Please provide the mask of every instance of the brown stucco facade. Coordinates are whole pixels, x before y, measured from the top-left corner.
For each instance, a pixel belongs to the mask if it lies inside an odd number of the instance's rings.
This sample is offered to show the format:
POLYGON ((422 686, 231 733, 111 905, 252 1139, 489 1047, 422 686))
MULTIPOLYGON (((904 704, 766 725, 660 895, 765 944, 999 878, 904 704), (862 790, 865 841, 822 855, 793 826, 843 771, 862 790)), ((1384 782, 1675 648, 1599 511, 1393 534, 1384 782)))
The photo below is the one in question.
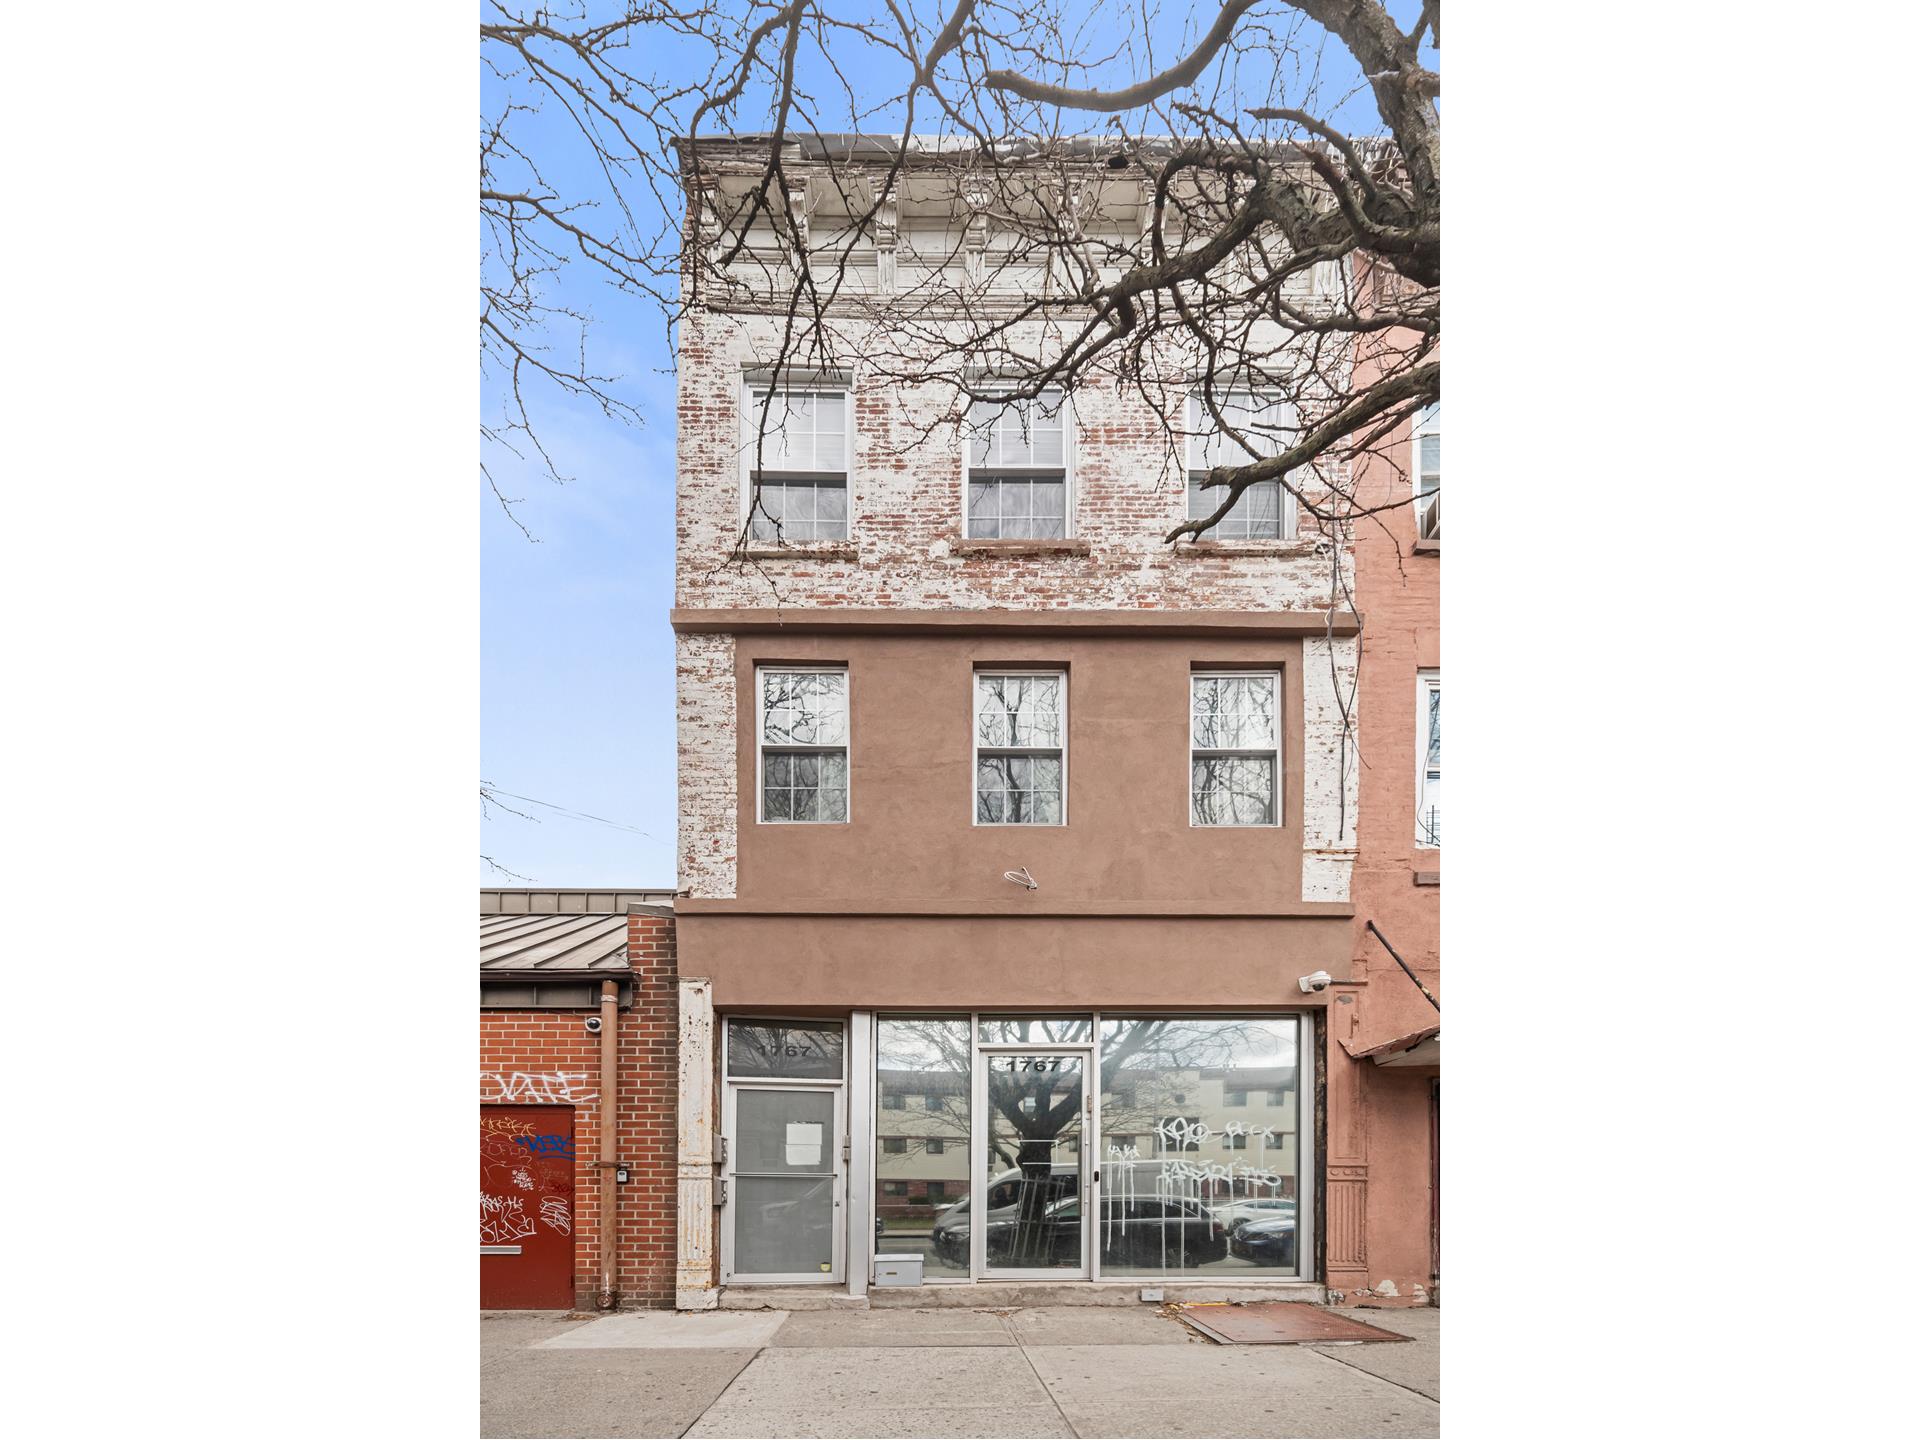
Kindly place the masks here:
POLYGON ((682 901, 683 941, 714 983, 715 1006, 978 1008, 987 996, 999 1007, 1175 1006, 1207 1010, 1287 1001, 1304 973, 1346 974, 1349 904, 1301 897, 1303 724, 1299 636, 1283 632, 1224 639, 1123 631, 1086 637, 1045 625, 1009 637, 992 628, 924 633, 910 623, 878 636, 838 627, 831 618, 799 615, 779 630, 739 634, 730 678, 739 835, 736 896, 682 901), (757 824, 752 805, 755 770, 754 669, 781 663, 847 667, 852 755, 846 824, 757 824), (971 700, 975 670, 1057 668, 1068 677, 1066 823, 1054 827, 975 824, 971 700), (1195 669, 1277 671, 1281 678, 1281 823, 1271 827, 1197 827, 1189 821, 1188 676, 1195 669), (1040 883, 1032 892, 1004 877, 1022 868, 1040 883))

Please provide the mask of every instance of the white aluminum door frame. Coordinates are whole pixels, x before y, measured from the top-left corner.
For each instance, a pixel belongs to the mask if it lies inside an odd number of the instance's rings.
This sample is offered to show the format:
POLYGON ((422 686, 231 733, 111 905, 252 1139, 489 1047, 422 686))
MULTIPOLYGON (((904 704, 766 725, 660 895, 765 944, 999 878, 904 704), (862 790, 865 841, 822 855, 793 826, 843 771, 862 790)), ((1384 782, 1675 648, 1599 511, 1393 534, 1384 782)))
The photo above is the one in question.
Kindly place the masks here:
POLYGON ((726 1081, 722 1124, 727 1154, 722 1176, 727 1192, 721 1211, 721 1284, 840 1284, 844 1282, 846 1242, 845 1228, 847 1169, 843 1156, 846 1131, 846 1099, 843 1081, 810 1081, 768 1077, 726 1081), (833 1254, 832 1273, 737 1274, 734 1267, 735 1223, 733 1208, 738 1199, 737 1158, 737 1096, 744 1090, 825 1092, 834 1094, 833 1121, 836 1133, 829 1148, 833 1171, 832 1195, 833 1217, 831 1226, 833 1254))
POLYGON ((807 1017, 749 1013, 722 1017, 716 1028, 719 1038, 719 1066, 723 1090, 721 1142, 725 1159, 721 1168, 725 1199, 719 1211, 721 1285, 800 1284, 843 1285, 847 1262, 848 1169, 850 1153, 847 1076, 850 1038, 848 1021, 835 1016, 807 1017), (737 1095, 743 1090, 808 1091, 832 1092, 834 1135, 827 1149, 832 1162, 832 1273, 764 1274, 736 1275, 734 1266, 738 1139, 737 1095), (745 1023, 786 1022, 797 1024, 829 1024, 839 1026, 843 1037, 841 1075, 833 1078, 799 1078, 760 1076, 734 1078, 727 1074, 731 1026, 737 1021, 745 1023))
POLYGON ((1097 1033, 1097 1021, 1086 1044, 1063 1043, 979 1044, 977 1015, 974 1024, 974 1110, 971 1194, 976 1198, 970 1209, 970 1276, 974 1281, 1027 1280, 1089 1280, 1097 1278, 1093 1268, 1095 1260, 1088 1243, 1093 1213, 1089 1184, 1088 1154, 1094 1136, 1091 1092, 1097 1084, 1093 1038, 1097 1033), (1064 1267, 1025 1269, 987 1268, 987 1189, 993 1177, 987 1167, 987 1139, 993 1119, 986 1100, 991 1059, 998 1055, 1061 1055, 1080 1059, 1082 1067, 1082 1105, 1080 1117, 1079 1189, 1082 1262, 1077 1270, 1064 1267))

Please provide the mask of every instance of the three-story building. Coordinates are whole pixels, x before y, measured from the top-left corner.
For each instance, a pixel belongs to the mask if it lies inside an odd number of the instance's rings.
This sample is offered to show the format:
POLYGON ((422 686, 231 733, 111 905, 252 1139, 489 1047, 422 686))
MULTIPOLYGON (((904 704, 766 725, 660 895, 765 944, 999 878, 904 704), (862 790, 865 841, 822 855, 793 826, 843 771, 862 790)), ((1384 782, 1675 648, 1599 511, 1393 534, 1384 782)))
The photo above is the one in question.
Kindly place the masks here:
MULTIPOLYGON (((1052 1281, 1319 1296, 1329 1279, 1328 1223, 1329 1051, 1354 1030, 1326 1012, 1353 1004, 1354 868, 1364 800, 1356 740, 1359 617, 1327 606, 1334 540, 1302 531, 1283 492, 1253 492, 1202 542, 1167 545, 1214 440, 1171 372, 1160 404, 1097 378, 1020 403, 956 405, 950 389, 900 384, 863 364, 880 298, 962 266, 952 187, 909 157, 886 201, 886 223, 820 342, 797 357, 781 288, 708 286, 680 329, 676 604, 680 857, 679 1303, 702 1308, 728 1288, 803 1284, 866 1295, 878 1254, 916 1257, 928 1285, 1052 1281)), ((697 215, 719 214, 764 172, 764 142, 728 140, 687 160, 697 215)), ((847 161, 808 188, 811 157, 796 145, 785 167, 819 233, 845 222, 847 161)), ((1091 222, 1139 230, 1140 184, 1103 184, 1091 222)))

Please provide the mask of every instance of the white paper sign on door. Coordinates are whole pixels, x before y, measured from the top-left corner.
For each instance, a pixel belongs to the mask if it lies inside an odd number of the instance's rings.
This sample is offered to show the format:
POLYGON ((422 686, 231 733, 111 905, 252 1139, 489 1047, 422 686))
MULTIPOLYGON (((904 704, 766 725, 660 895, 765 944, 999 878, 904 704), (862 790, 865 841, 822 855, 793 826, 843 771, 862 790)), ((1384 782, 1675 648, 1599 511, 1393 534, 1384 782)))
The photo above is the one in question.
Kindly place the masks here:
POLYGON ((820 1166, 823 1146, 823 1126, 818 1123, 787 1123, 785 1135, 785 1157, 787 1166, 802 1168, 816 1168, 820 1166))

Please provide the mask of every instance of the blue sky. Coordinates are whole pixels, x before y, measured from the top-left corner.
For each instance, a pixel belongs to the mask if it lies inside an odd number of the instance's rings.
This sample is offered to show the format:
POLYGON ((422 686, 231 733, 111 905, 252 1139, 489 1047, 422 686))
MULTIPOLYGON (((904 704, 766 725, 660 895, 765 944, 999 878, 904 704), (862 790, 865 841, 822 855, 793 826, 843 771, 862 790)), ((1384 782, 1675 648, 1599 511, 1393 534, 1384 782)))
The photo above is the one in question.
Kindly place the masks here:
MULTIPOLYGON (((534 469, 489 461, 537 544, 519 532, 481 482, 481 777, 500 790, 545 803, 506 802, 532 819, 494 809, 482 812, 478 849, 523 880, 478 863, 481 885, 666 887, 675 876, 675 764, 673 643, 666 617, 672 600, 674 399, 671 358, 657 309, 618 294, 579 267, 562 277, 556 295, 593 316, 589 355, 645 417, 635 428, 548 393, 531 407, 566 484, 558 486, 534 469), (617 823, 581 820, 550 806, 617 823)), ((538 117, 521 134, 534 144, 545 177, 564 194, 597 194, 584 149, 538 117)), ((1318 79, 1322 96, 1342 95, 1358 80, 1344 51, 1328 45, 1318 79)), ((1154 46, 1159 63, 1182 51, 1180 28, 1195 23, 1172 6, 1154 46)), ((1377 128, 1370 100, 1364 93, 1335 114, 1356 132, 1377 128)), ((636 69, 671 67, 675 57, 666 52, 639 60, 636 69)), ((482 384, 484 413, 499 413, 499 388, 482 384)), ((492 114, 500 92, 483 76, 483 107, 492 114)), ((1418 4, 1393 4, 1405 27, 1418 4)), ((1102 5, 1075 2, 1072 11, 1092 16, 1102 5)), ((826 129, 844 124, 844 117, 826 116, 826 129)), ((739 123, 759 128, 748 108, 739 123)), ((1283 77, 1295 102, 1295 77, 1283 77)))
MULTIPOLYGON (((480 851, 535 884, 664 886, 673 882, 675 793, 672 635, 668 627, 673 562, 673 385, 652 371, 664 358, 664 345, 618 366, 647 416, 644 428, 630 427, 581 410, 550 407, 540 417, 544 436, 569 484, 560 486, 529 470, 504 485, 539 543, 529 543, 482 486, 481 622, 482 778, 508 791, 636 827, 647 835, 580 820, 517 799, 507 802, 534 820, 495 810, 481 822, 480 851)), ((482 863, 482 885, 519 884, 482 863)))

